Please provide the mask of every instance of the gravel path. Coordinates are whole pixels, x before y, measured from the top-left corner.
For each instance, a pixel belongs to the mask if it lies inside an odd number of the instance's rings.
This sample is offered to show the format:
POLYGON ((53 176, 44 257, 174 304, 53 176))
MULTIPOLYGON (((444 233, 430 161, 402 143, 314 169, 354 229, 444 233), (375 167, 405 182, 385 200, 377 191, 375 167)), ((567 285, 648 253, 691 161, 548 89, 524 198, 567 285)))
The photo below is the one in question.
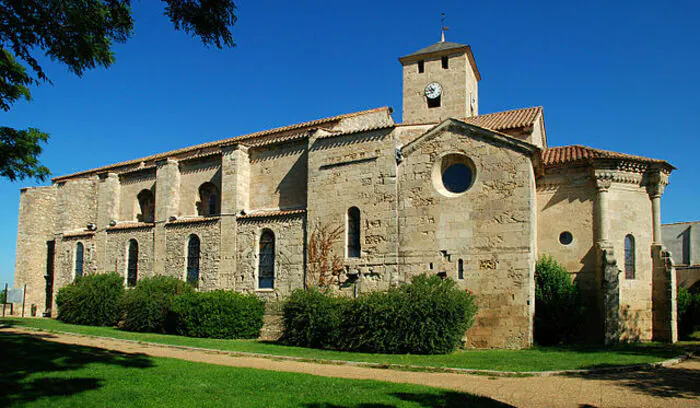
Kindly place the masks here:
POLYGON ((323 364, 250 357, 239 357, 198 350, 186 350, 162 346, 144 345, 112 339, 106 339, 31 331, 13 328, 5 328, 1 331, 33 336, 52 342, 94 347, 128 353, 138 353, 156 357, 174 358, 196 362, 229 366, 302 373, 339 378, 364 379, 424 385, 471 393, 488 397, 518 407, 700 407, 700 361, 697 357, 669 367, 661 367, 633 372, 537 377, 493 377, 481 375, 400 371, 344 365, 323 364))

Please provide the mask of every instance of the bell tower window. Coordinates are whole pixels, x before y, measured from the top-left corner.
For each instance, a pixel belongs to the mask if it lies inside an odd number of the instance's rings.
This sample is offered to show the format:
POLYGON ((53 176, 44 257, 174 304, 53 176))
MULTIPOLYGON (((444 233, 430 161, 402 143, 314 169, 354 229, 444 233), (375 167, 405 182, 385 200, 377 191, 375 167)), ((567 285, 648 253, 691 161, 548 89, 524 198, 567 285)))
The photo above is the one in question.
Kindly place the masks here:
POLYGON ((444 69, 448 69, 449 67, 449 60, 447 56, 443 56, 441 59, 442 67, 444 69))
POLYGON ((418 73, 424 73, 424 62, 423 60, 419 60, 417 66, 418 64, 418 73))

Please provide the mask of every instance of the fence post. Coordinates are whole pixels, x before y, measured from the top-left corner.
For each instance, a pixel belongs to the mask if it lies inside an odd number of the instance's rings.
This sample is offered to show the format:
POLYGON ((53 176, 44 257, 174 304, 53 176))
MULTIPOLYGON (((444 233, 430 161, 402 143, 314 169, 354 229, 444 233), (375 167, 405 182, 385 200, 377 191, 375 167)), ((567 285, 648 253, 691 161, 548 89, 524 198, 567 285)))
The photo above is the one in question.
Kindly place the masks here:
POLYGON ((4 319, 5 315, 5 312, 7 299, 8 291, 8 285, 6 282, 5 287, 5 298, 3 302, 3 307, 2 316, 4 319))
POLYGON ((24 318, 25 310, 26 294, 26 290, 27 286, 25 283, 23 290, 23 297, 22 308, 22 312, 21 317, 24 318))

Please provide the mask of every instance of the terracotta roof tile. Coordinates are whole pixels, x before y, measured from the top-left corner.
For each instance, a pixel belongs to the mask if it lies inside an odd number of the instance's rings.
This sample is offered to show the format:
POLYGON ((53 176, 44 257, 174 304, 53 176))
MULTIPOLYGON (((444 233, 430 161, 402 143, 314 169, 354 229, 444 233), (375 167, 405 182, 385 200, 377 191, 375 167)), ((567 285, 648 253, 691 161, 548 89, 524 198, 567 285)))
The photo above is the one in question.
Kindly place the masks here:
POLYGON ((86 230, 82 230, 80 231, 74 231, 63 233, 63 238, 67 238, 86 237, 90 237, 94 236, 95 232, 96 231, 86 230))
POLYGON ((257 211, 237 216, 238 219, 246 219, 263 218, 295 215, 302 214, 306 213, 306 209, 290 209, 288 210, 265 210, 257 211))
POLYGON ((542 163, 547 167, 552 167, 564 164, 587 162, 597 159, 616 159, 651 164, 661 164, 673 168, 670 164, 663 160, 655 159, 604 150, 578 145, 571 145, 567 146, 563 146, 547 148, 541 151, 541 155, 542 163))
POLYGON ((204 217, 182 218, 176 219, 172 221, 169 221, 164 225, 169 226, 174 225, 189 224, 200 223, 215 222, 219 221, 220 217, 216 216, 210 217, 204 217))
POLYGON ((468 117, 462 120, 466 123, 485 128, 499 131, 504 130, 525 127, 533 125, 544 109, 541 107, 533 107, 486 114, 473 117, 468 117))
POLYGON ((151 228, 155 225, 154 223, 140 222, 120 222, 113 226, 108 227, 106 231, 125 230, 132 229, 147 228, 151 228))
POLYGON ((382 111, 390 112, 390 107, 382 107, 373 109, 334 116, 277 128, 267 130, 234 137, 215 141, 157 154, 137 159, 122 162, 106 166, 61 176, 52 179, 54 182, 78 176, 98 173, 124 166, 163 159, 200 150, 199 154, 206 154, 210 152, 201 152, 203 150, 210 149, 242 142, 252 142, 254 139, 257 142, 270 142, 266 136, 279 136, 282 138, 286 137, 285 132, 307 128, 313 128, 319 125, 354 117, 382 111))

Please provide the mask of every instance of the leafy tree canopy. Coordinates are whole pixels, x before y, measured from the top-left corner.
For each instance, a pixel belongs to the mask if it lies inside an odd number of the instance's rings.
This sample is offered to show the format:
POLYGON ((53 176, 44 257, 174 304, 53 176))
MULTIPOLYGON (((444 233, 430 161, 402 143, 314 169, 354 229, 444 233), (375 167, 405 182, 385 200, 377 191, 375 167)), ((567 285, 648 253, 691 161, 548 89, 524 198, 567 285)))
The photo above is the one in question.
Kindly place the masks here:
MULTIPOLYGON (((126 42, 133 34, 133 21, 130 0, 0 0, 0 110, 9 111, 14 103, 21 99, 31 100, 30 86, 51 81, 36 59, 36 54, 42 52, 51 59, 66 65, 71 72, 80 77, 85 71, 99 66, 108 67, 115 61, 112 44, 126 42)), ((234 0, 162 0, 165 4, 165 14, 177 29, 201 39, 204 45, 220 48, 235 46, 230 29, 236 21, 234 0)), ((49 176, 49 170, 39 162, 38 157, 42 150, 40 144, 48 140, 49 135, 34 128, 19 130, 0 126, 0 176, 8 178, 12 181, 29 177, 44 180, 49 176)))

